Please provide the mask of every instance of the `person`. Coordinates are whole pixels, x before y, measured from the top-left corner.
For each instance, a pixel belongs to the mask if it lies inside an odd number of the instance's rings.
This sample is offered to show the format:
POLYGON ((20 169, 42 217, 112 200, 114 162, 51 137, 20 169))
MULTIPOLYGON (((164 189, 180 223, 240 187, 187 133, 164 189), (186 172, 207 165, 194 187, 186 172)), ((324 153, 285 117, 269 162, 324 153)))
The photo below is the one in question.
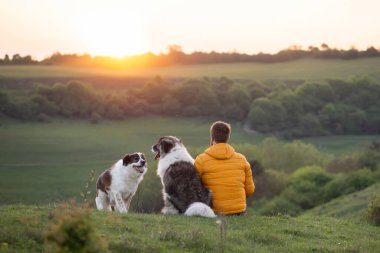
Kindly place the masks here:
POLYGON ((244 155, 236 152, 232 146, 228 144, 231 132, 231 126, 227 123, 220 121, 213 123, 210 129, 211 146, 205 150, 202 154, 198 155, 195 160, 195 168, 204 186, 212 191, 212 208, 216 214, 235 215, 245 214, 246 209, 246 198, 252 195, 255 188, 252 176, 251 168, 244 155))

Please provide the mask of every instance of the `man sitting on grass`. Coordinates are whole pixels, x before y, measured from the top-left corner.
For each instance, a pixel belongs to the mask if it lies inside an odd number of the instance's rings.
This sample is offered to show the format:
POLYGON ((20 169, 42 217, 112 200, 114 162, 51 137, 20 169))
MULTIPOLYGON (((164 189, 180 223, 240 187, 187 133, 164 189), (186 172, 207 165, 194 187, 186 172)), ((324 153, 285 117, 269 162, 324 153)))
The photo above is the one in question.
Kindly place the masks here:
POLYGON ((246 209, 246 198, 253 194, 255 187, 253 182, 251 168, 244 155, 235 152, 234 148, 228 144, 231 132, 231 126, 224 122, 219 121, 212 124, 210 131, 211 139, 211 146, 196 158, 195 165, 197 172, 204 186, 212 191, 212 208, 216 214, 243 214, 246 209))

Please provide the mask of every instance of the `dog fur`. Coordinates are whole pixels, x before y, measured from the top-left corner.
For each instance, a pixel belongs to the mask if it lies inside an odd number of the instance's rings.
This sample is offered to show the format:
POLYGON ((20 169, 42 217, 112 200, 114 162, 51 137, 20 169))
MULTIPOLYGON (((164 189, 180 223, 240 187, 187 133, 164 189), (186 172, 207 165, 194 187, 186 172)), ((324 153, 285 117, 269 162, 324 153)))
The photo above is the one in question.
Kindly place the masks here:
POLYGON ((121 213, 126 213, 129 209, 131 201, 137 190, 139 184, 143 179, 143 177, 147 170, 147 165, 145 157, 143 153, 134 153, 132 154, 128 154, 114 164, 100 175, 97 181, 97 195, 95 199, 96 205, 98 210, 115 210, 121 213))
POLYGON ((161 179, 163 187, 163 192, 164 208, 162 209, 162 213, 167 214, 183 214, 189 216, 200 216, 212 218, 217 217, 210 207, 211 199, 211 192, 203 186, 194 166, 194 160, 188 152, 181 140, 173 136, 166 136, 160 138, 157 144, 152 147, 152 150, 156 155, 155 159, 159 159, 157 171, 157 174, 161 179))

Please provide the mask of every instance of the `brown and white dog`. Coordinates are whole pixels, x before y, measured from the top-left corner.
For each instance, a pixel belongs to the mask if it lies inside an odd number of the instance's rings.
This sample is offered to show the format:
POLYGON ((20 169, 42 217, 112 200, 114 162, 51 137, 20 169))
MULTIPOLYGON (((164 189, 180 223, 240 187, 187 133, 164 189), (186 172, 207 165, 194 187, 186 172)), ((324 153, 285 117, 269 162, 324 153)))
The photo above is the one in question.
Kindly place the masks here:
POLYGON ((147 170, 147 164, 146 159, 143 153, 135 153, 131 154, 128 154, 123 158, 118 161, 100 175, 97 181, 96 188, 97 186, 97 195, 95 201, 98 210, 115 210, 121 213, 125 213, 128 212, 132 198, 136 192, 139 184, 142 181, 143 177, 147 170))
POLYGON ((211 191, 204 187, 194 167, 194 160, 189 153, 179 138, 172 136, 165 136, 160 138, 156 144, 152 146, 152 150, 155 154, 155 158, 158 162, 157 174, 161 179, 163 187, 162 192, 163 192, 164 208, 162 209, 162 213, 167 214, 182 214, 188 216, 200 216, 212 218, 217 217, 210 207, 211 201, 211 191))

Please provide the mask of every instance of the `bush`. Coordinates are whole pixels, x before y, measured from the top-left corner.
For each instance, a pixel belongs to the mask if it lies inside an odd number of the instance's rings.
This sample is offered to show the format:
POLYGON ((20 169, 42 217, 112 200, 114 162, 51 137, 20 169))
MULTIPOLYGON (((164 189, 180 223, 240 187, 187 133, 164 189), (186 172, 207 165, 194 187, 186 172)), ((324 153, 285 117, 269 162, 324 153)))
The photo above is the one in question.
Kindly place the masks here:
POLYGON ((96 112, 92 112, 90 119, 90 123, 92 124, 96 124, 100 122, 102 118, 100 114, 96 112))
POLYGON ((364 167, 368 168, 372 170, 376 170, 376 169, 380 163, 380 152, 379 152, 375 150, 366 150, 361 156, 359 160, 359 164, 363 167, 364 167))
POLYGON ((369 220, 375 224, 375 225, 380 226, 380 195, 375 195, 377 196, 373 196, 370 201, 369 204, 367 211, 368 216, 369 220))
POLYGON ((366 169, 362 169, 349 174, 348 175, 345 181, 347 186, 347 188, 345 194, 351 193, 352 192, 361 190, 371 185, 376 182, 376 180, 373 176, 373 174, 370 170, 366 169))
POLYGON ((38 120, 36 121, 43 122, 49 122, 51 121, 50 117, 43 113, 39 113, 36 118, 38 120))
POLYGON ((45 245, 46 252, 70 253, 75 252, 97 253, 108 252, 107 246, 104 240, 100 239, 95 230, 91 221, 91 212, 89 207, 79 207, 73 201, 70 204, 62 205, 60 209, 62 213, 55 213, 56 218, 53 221, 50 227, 50 230, 47 235, 45 245))
POLYGON ((282 191, 285 187, 287 182, 287 178, 285 173, 270 169, 266 169, 265 171, 256 176, 254 175, 255 190, 254 197, 249 199, 251 200, 263 198, 271 198, 281 193, 282 191))
POLYGON ((337 197, 357 191, 361 190, 371 185, 376 182, 376 177, 374 173, 367 169, 363 169, 347 174, 338 174, 335 178, 325 185, 324 189, 324 193, 325 201, 327 201, 337 197))
POLYGON ((298 168, 310 165, 316 165, 323 166, 328 158, 319 151, 312 145, 303 143, 299 141, 294 141, 290 143, 284 143, 274 138, 267 138, 259 145, 255 148, 250 149, 245 146, 237 146, 237 149, 248 157, 253 158, 253 157, 261 162, 265 168, 270 168, 283 171, 290 172, 294 171, 298 168), (243 151, 246 151, 250 153, 244 153, 243 151))
POLYGON ((344 172, 351 172, 360 168, 361 168, 361 165, 359 163, 359 156, 356 154, 350 154, 352 155, 342 157, 335 159, 328 164, 327 167, 327 171, 335 173, 344 172))
POLYGON ((333 177, 322 168, 317 166, 309 166, 307 167, 301 168, 294 172, 290 177, 287 185, 280 195, 276 197, 261 208, 259 212, 266 215, 270 214, 285 213, 291 215, 295 215, 306 209, 314 207, 324 202, 323 190, 323 186, 329 182, 333 177))

